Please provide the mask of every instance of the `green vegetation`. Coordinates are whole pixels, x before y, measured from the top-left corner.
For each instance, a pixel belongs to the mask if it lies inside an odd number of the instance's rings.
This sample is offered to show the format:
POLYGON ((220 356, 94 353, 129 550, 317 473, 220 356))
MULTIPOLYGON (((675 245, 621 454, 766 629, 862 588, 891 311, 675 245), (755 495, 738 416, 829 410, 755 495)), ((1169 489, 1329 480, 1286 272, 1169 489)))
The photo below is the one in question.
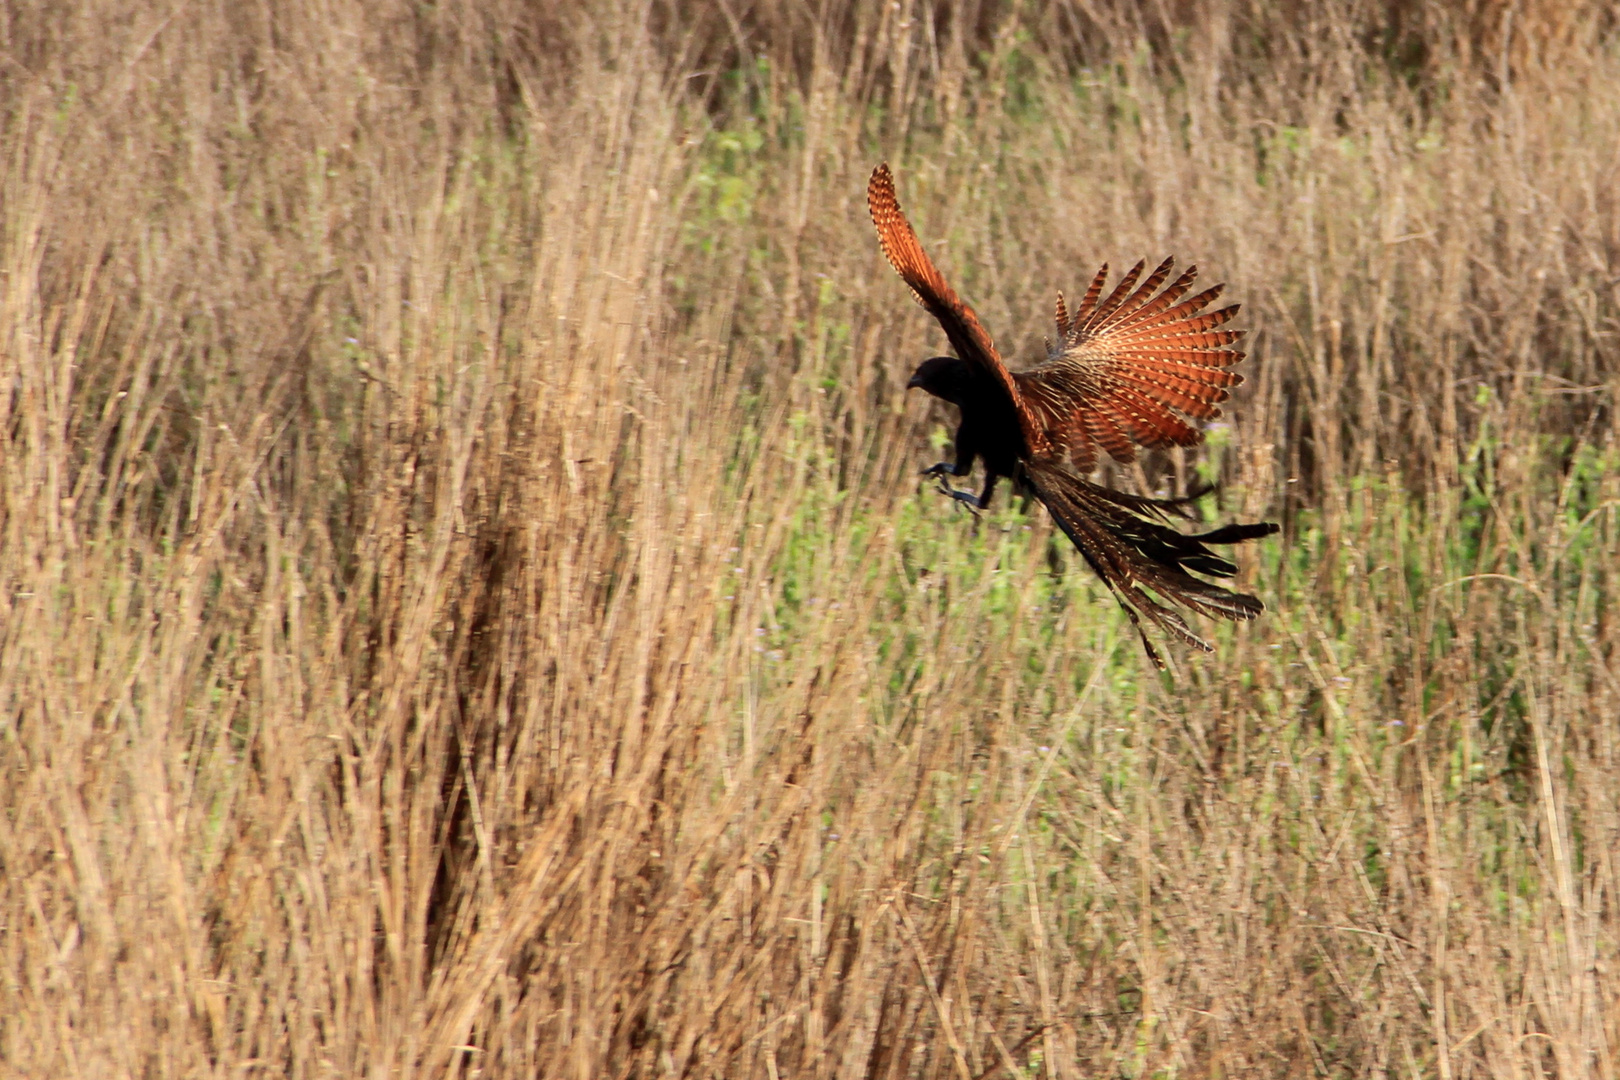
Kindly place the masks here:
POLYGON ((1620 317, 1620 46, 1606 5, 1308 5, 1214 0, 1162 17, 1129 3, 719 5, 596 2, 575 10, 493 4, 14 13, 0 87, 0 932, 0 1062, 27 1076, 1581 1077, 1619 1073, 1620 449, 1614 438, 1620 317), (1204 626, 1218 650, 1156 672, 1106 593, 1040 512, 1006 499, 975 519, 917 478, 947 443, 951 417, 903 384, 943 338, 882 261, 865 214, 865 177, 887 159, 925 244, 1017 363, 1037 356, 1057 288, 1074 295, 1096 267, 1175 253, 1244 304, 1249 378, 1206 446, 1116 471, 1137 490, 1219 480, 1204 517, 1281 520, 1285 532, 1245 553, 1240 583, 1271 608, 1256 624, 1204 626))

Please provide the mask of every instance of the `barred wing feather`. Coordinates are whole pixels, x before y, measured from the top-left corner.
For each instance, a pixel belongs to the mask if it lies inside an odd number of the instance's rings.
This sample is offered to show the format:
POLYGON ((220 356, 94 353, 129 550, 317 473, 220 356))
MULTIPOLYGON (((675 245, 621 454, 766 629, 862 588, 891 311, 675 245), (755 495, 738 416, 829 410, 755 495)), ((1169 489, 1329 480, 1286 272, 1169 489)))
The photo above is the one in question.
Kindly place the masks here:
POLYGON ((884 254, 902 279, 910 286, 915 299, 937 319, 959 357, 974 364, 992 376, 1014 404, 1027 439, 1032 437, 1032 449, 1041 445, 1029 411, 1021 399, 1013 376, 1001 359, 991 337, 969 305, 960 298, 928 256, 897 200, 891 172, 885 162, 875 169, 868 184, 868 205, 884 254))
POLYGON ((1098 445, 1120 463, 1133 460, 1136 446, 1194 445, 1203 435, 1189 420, 1209 420, 1221 415, 1218 406, 1243 377, 1226 369, 1243 358, 1243 352, 1227 347, 1240 340, 1244 331, 1221 329, 1240 310, 1237 304, 1207 312, 1222 290, 1220 284, 1188 297, 1198 270, 1191 266, 1161 291, 1174 263, 1168 258, 1143 279, 1144 262, 1136 264, 1105 297, 1108 267, 1100 269, 1071 317, 1060 293, 1057 308, 1058 341, 1048 346, 1048 359, 1031 370, 1012 375, 1035 425, 1056 454, 1066 451, 1074 467, 1083 474, 1095 466, 1098 445))

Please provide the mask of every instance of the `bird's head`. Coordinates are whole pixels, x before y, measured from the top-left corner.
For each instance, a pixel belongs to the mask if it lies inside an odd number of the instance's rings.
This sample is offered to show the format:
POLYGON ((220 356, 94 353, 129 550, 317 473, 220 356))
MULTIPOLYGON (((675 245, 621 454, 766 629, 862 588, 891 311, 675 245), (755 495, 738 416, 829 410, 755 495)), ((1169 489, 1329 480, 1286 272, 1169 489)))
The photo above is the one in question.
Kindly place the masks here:
POLYGON ((969 396, 973 375, 971 367, 967 362, 956 357, 941 356, 931 358, 920 364, 907 384, 907 388, 920 388, 932 395, 959 406, 969 396))

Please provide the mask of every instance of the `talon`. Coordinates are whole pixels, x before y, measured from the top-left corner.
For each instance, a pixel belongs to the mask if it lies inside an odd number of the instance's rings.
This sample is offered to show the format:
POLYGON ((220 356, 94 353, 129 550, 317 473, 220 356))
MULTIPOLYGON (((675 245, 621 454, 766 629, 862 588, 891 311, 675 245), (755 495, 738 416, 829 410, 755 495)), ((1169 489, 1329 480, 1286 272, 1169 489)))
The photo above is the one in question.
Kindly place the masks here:
POLYGON ((921 470, 921 475, 928 476, 939 476, 946 473, 954 474, 954 465, 950 462, 940 462, 921 470))
POLYGON ((978 497, 969 492, 953 488, 940 476, 939 485, 941 492, 948 495, 955 500, 966 504, 971 511, 977 515, 980 509, 978 497))

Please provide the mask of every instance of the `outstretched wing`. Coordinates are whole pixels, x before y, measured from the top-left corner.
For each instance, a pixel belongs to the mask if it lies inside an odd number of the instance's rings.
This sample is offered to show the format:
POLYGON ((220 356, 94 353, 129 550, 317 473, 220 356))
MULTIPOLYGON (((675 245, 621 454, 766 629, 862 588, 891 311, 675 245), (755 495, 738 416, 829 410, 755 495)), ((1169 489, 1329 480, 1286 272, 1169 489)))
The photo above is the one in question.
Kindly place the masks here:
POLYGON ((1209 549, 1208 544, 1232 544, 1276 533, 1279 527, 1274 523, 1234 524, 1196 535, 1181 534, 1164 523, 1168 514, 1203 492, 1178 500, 1157 500, 1123 494, 1092 484, 1053 461, 1026 462, 1025 478, 1061 528, 1116 597, 1137 628, 1150 658, 1161 668, 1165 665, 1146 635, 1141 619, 1148 619, 1165 632, 1202 651, 1212 651, 1211 646, 1193 633, 1180 613, 1167 604, 1174 603, 1207 616, 1250 621, 1265 609, 1259 598, 1235 592, 1193 576, 1189 571, 1227 578, 1236 573, 1236 566, 1209 549))
POLYGON ((1202 432, 1187 421, 1218 418, 1218 404, 1243 377, 1227 369, 1245 356, 1231 347, 1245 332, 1220 328, 1238 313, 1238 304, 1206 312, 1225 286, 1217 285, 1185 299, 1198 272, 1191 266, 1161 292, 1174 261, 1168 258, 1138 285, 1145 263, 1138 262, 1103 299, 1108 267, 1100 269, 1071 319, 1060 293, 1057 306, 1058 339, 1044 363, 1013 376, 1034 422, 1057 453, 1067 450, 1074 467, 1084 474, 1094 466, 1099 445, 1120 463, 1133 460, 1136 446, 1193 445, 1202 440, 1202 432))
POLYGON ((885 256, 904 281, 909 285, 917 301, 937 319, 959 357, 981 368, 1003 387, 1017 410, 1021 425, 1033 451, 1039 444, 1035 438, 1039 432, 991 338, 969 305, 956 294, 926 253, 897 200, 889 167, 884 163, 875 168, 868 185, 868 206, 885 256))

